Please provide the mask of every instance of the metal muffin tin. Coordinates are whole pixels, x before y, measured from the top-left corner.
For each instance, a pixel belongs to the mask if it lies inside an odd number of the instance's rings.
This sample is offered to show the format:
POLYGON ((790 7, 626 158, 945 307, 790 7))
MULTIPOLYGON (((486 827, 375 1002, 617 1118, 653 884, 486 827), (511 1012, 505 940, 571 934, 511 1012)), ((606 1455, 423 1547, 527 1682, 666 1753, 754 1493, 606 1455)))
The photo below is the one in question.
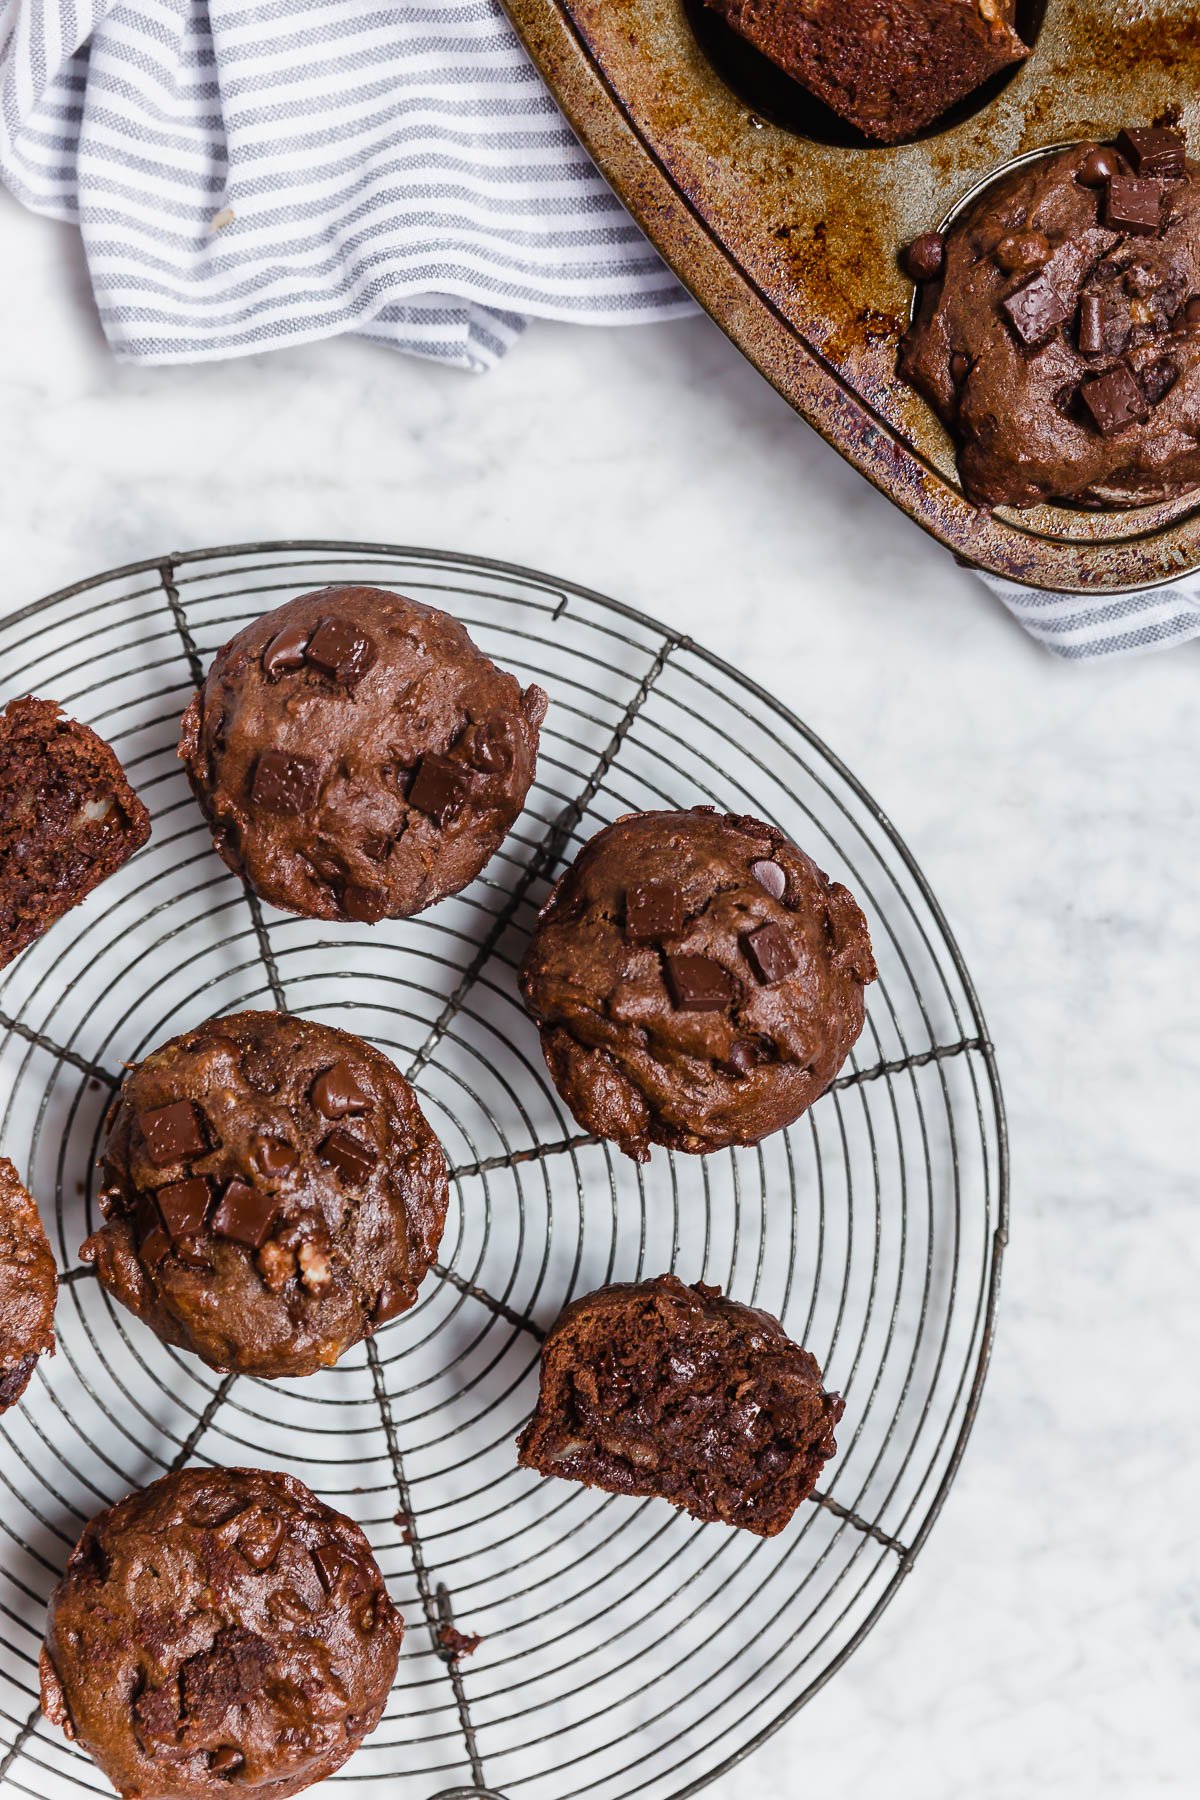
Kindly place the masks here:
POLYGON ((950 216, 968 196, 1023 157, 1078 140, 1113 137, 1126 123, 1180 122, 1200 145, 1200 7, 1181 0, 1029 0, 1017 17, 1034 54, 1013 73, 996 79, 919 140, 893 148, 872 147, 747 48, 696 0, 504 0, 515 26, 569 119, 618 194, 689 289, 744 353, 817 431, 910 517, 975 567, 1046 589, 1106 593, 1168 581, 1200 565, 1200 495, 1128 511, 1093 512, 1059 507, 979 509, 961 491, 951 439, 928 407, 896 374, 896 351, 914 292, 897 259, 911 238, 950 216))

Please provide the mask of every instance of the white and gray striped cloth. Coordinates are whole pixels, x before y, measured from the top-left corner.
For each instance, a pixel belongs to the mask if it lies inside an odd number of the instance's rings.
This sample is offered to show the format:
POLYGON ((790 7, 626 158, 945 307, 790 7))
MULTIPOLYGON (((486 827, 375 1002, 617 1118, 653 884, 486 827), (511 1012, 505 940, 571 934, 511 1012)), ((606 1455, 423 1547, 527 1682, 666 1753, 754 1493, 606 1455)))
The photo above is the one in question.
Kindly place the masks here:
MULTIPOLYGON (((118 356, 150 363, 215 359, 350 332, 423 356, 481 371, 494 365, 532 316, 597 325, 671 319, 695 310, 583 152, 534 70, 496 0, 34 0, 0 0, 0 179, 31 209, 78 223, 104 330, 118 356)), ((1172 587, 1107 599, 1047 595, 985 578, 1024 627, 1054 654, 1080 661, 1156 648, 1200 636, 1200 576, 1172 587)))

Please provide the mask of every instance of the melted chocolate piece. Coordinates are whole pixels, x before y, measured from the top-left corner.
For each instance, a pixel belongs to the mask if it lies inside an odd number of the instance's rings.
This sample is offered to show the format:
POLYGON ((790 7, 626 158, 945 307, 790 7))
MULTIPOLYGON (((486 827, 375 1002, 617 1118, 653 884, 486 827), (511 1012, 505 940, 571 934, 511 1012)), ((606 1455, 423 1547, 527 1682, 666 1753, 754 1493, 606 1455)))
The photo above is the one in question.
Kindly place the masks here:
POLYGON ((676 884, 668 882, 650 882, 628 889, 626 895, 626 935, 631 941, 639 943, 653 942, 680 934, 684 928, 685 914, 682 892, 676 884))
POLYGON ((257 1134, 251 1139, 251 1154, 255 1165, 262 1174, 269 1176, 281 1174, 294 1167, 298 1160, 298 1153, 290 1143, 257 1134))
POLYGON ((1035 276, 1002 301, 1002 307, 1019 340, 1028 348, 1036 348, 1046 343, 1068 316, 1069 309, 1054 288, 1048 276, 1043 273, 1035 276))
POLYGON ((664 962, 666 981, 676 1010, 692 1012, 722 1011, 730 1003, 733 990, 731 978, 721 965, 710 958, 694 955, 665 955, 664 962))
POLYGON ((241 1750, 233 1746, 225 1745, 212 1752, 209 1764, 210 1773, 223 1777, 232 1777, 244 1766, 245 1758, 241 1750))
POLYGON ((775 899, 782 900, 786 890, 786 873, 780 864, 770 859, 758 859, 750 864, 750 873, 760 886, 775 899))
POLYGON ((316 1109, 328 1120, 337 1120, 367 1111, 369 1098, 363 1091, 351 1065, 343 1060, 326 1069, 318 1076, 311 1089, 311 1099, 316 1109))
POLYGON ((279 816, 299 815, 311 811, 315 804, 320 786, 318 764, 312 759, 278 750, 265 750, 258 756, 251 791, 251 799, 254 805, 266 813, 279 816))
POLYGON ((361 1183, 368 1178, 378 1159, 374 1149, 345 1131, 336 1130, 329 1134, 319 1147, 319 1156, 346 1180, 353 1183, 361 1183))
POLYGON ((1122 131, 1117 140, 1118 149, 1138 176, 1162 179, 1180 179, 1186 175, 1186 144, 1182 134, 1170 129, 1154 127, 1150 128, 1129 128, 1122 131))
POLYGON ((144 1138, 148 1157, 156 1166, 163 1167, 204 1153, 208 1147, 201 1123, 201 1114, 190 1100, 181 1100, 140 1114, 137 1122, 144 1138))
POLYGON ((235 1177, 227 1184, 212 1222, 212 1232, 256 1251, 261 1249, 280 1210, 280 1203, 277 1198, 235 1177))
POLYGON ((787 932, 777 922, 769 921, 742 937, 742 948, 760 985, 772 986, 793 973, 797 965, 797 960, 787 932))
POLYGON ((1075 179, 1082 186, 1096 189, 1104 187, 1114 177, 1121 173, 1121 160, 1111 148, 1099 147, 1090 151, 1076 172, 1075 179))
POLYGON ((463 735, 462 741, 464 753, 472 767, 485 774, 505 773, 512 767, 513 755, 512 746, 501 730, 491 722, 484 721, 471 724, 463 735))
POLYGON ((1079 394, 1100 433, 1105 436, 1112 435, 1133 423, 1144 421, 1147 415, 1147 405, 1142 390, 1128 367, 1121 363, 1105 374, 1081 383, 1079 394))
POLYGON ((409 803, 431 818, 438 824, 444 826, 464 804, 466 792, 461 765, 438 753, 430 753, 421 758, 408 794, 409 803))
POLYGON ((168 1185, 159 1190, 156 1197, 159 1211, 173 1241, 203 1231, 212 1195, 210 1182, 202 1177, 195 1177, 168 1185))
POLYGON ((237 1542, 238 1551, 255 1569, 261 1571, 271 1567, 276 1559, 284 1538, 284 1524, 278 1513, 259 1509, 239 1516, 237 1542))
POLYGON ((336 616, 320 620, 307 646, 306 659, 310 664, 331 677, 341 686, 355 687, 374 664, 377 654, 375 645, 371 638, 350 621, 336 616))
POLYGON ((1103 223, 1111 229, 1141 236, 1156 236, 1163 225, 1163 191, 1157 182, 1115 175, 1109 182, 1103 223))
POLYGON ((409 1303, 403 1293, 395 1283, 390 1281, 385 1283, 379 1294, 372 1316, 374 1325, 384 1324, 400 1314, 409 1303))
POLYGON ((301 669, 305 663, 305 653, 311 633, 307 625, 300 623, 287 625, 271 639, 262 655, 262 669, 269 679, 276 680, 284 673, 301 669))
POLYGON ((1188 300, 1183 310, 1183 318, 1185 323, 1189 325, 1200 325, 1200 296, 1195 296, 1188 300))
POLYGON ((347 918, 351 921, 373 925, 381 921, 387 914, 388 907, 387 896, 381 890, 355 884, 347 884, 342 890, 342 906, 347 918))

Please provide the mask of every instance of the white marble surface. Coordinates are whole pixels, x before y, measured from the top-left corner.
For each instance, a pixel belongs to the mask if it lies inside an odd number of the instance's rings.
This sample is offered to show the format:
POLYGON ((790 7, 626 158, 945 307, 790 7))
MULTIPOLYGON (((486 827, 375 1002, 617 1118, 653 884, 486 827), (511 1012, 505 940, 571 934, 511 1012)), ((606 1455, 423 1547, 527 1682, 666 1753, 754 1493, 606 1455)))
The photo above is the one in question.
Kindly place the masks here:
POLYGON ((608 334, 535 327, 496 375, 474 380, 344 342, 222 366, 140 372, 115 365, 102 345, 72 233, 24 215, 0 194, 0 531, 4 606, 18 606, 67 581, 167 548, 288 535, 390 539, 522 560, 616 595, 683 628, 775 690, 833 745, 886 806, 924 866, 972 965, 1000 1054, 1014 1145, 1013 1227, 993 1373, 960 1480, 913 1575, 868 1643, 804 1715, 712 1791, 718 1800, 789 1800, 799 1792, 906 1800, 1125 1800, 1196 1793, 1200 1754, 1200 1407, 1200 1288, 1197 729, 1200 646, 1095 669, 1064 667, 1025 640, 997 603, 811 435, 707 321, 608 334))

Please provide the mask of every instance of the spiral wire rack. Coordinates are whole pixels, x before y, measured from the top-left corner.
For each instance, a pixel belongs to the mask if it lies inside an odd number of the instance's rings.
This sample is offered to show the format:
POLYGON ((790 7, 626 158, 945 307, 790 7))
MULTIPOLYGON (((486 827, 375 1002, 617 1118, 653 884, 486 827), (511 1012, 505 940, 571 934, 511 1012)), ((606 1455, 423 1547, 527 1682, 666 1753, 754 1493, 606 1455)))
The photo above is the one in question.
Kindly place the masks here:
POLYGON ((169 555, 81 582, 0 622, 0 696, 50 696, 111 741, 154 818, 150 844, 0 976, 0 1142, 54 1221, 62 1278, 56 1357, 43 1360, 23 1404, 0 1421, 0 1795, 48 1800, 109 1790, 94 1766, 39 1717, 36 1666, 46 1600, 85 1521, 124 1492, 191 1461, 287 1469, 364 1526, 408 1626, 397 1683, 380 1728, 334 1782, 356 1797, 682 1800, 743 1758, 814 1695, 863 1640, 912 1566, 953 1481, 978 1404, 990 1349, 1007 1218, 1007 1146, 996 1064, 968 971, 917 865, 882 812, 812 733, 761 690, 691 642, 612 600, 521 568, 396 546, 274 543, 169 555), (126 1064, 212 1013, 275 1005, 360 1031, 406 1071, 447 1151, 453 1197, 439 1259, 415 1306, 326 1374, 293 1383, 217 1375, 157 1339, 110 1301, 76 1253, 96 1221, 95 1163, 105 1111, 126 1064), (553 1091, 514 975, 532 919, 553 878, 595 830, 627 810, 701 803, 773 819, 854 892, 868 915, 880 969, 857 1052, 831 1090, 795 1126, 758 1146, 699 1159, 657 1151, 644 1169, 578 1130, 553 1091), (251 618, 297 593, 338 581, 388 584, 455 613, 488 655, 551 694, 536 786, 510 838, 472 888, 413 920, 337 928, 266 909, 215 857, 174 754, 179 716, 215 649, 251 618), (518 1470, 512 1445, 536 1398, 539 1343, 564 1303, 598 1285, 672 1270, 773 1311, 815 1354, 847 1408, 822 1489, 781 1536, 768 1541, 518 1470), (464 1657, 450 1627, 483 1640, 464 1657))

